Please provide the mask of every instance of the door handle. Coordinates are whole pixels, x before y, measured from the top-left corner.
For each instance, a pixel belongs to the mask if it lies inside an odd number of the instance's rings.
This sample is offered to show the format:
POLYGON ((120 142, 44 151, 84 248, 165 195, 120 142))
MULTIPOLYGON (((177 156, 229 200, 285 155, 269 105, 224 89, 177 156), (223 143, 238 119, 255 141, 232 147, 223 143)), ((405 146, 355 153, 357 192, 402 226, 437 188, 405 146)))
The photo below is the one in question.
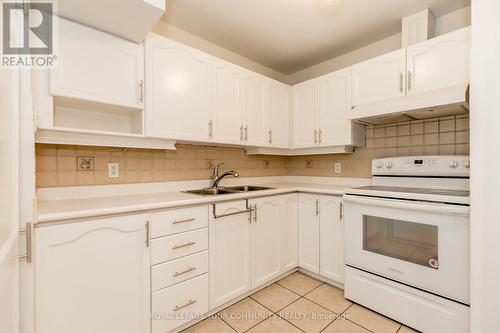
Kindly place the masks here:
POLYGON ((320 128, 319 133, 319 144, 323 143, 322 142, 322 131, 320 128))
POLYGON ((142 104, 144 101, 144 84, 143 80, 140 80, 138 85, 139 87, 139 100, 142 104))
POLYGON ((343 202, 340 202, 339 213, 339 219, 342 220, 343 220, 343 202))
POLYGON ((407 75, 408 75, 407 80, 407 87, 408 91, 411 91, 412 89, 412 73, 409 69, 407 75))
POLYGON ((243 140, 248 141, 248 126, 245 126, 244 131, 245 129, 245 139, 243 140))
POLYGON ((146 242, 146 247, 150 248, 151 238, 151 232, 150 221, 147 221, 146 224, 146 239, 145 244, 146 242))
POLYGON ((183 244, 177 245, 175 245, 171 248, 174 250, 187 247, 191 246, 196 244, 196 242, 191 241, 183 244))
POLYGON ((25 258, 27 263, 31 263, 32 261, 32 228, 33 226, 31 222, 27 222, 26 225, 25 229, 19 230, 19 232, 26 232, 26 254, 18 257, 19 259, 23 259, 25 258))
POLYGON ((317 136, 318 132, 316 129, 314 132, 314 144, 317 144, 317 136))
POLYGON ((269 144, 272 144, 272 130, 269 130, 269 144))
POLYGON ((240 141, 243 141, 243 126, 240 126, 240 141))
POLYGON ((209 136, 209 138, 212 138, 213 136, 213 123, 211 119, 208 124, 209 136))
POLYGON ((400 91, 402 94, 403 90, 403 82, 404 76, 403 78, 403 73, 400 73, 400 83, 399 81, 400 87, 400 91))

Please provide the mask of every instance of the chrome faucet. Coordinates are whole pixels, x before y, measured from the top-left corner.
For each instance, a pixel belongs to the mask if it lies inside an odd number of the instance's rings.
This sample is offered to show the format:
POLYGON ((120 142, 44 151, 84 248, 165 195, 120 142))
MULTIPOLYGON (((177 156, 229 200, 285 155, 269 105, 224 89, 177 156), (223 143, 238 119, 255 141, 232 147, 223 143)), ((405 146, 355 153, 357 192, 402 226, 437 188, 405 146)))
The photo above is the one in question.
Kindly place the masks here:
POLYGON ((228 176, 239 177, 239 173, 236 171, 232 171, 232 170, 224 172, 223 174, 219 176, 219 167, 223 165, 225 163, 220 163, 216 165, 215 165, 212 172, 212 176, 211 179, 212 183, 210 187, 212 188, 216 188, 218 187, 220 182, 224 177, 228 176))

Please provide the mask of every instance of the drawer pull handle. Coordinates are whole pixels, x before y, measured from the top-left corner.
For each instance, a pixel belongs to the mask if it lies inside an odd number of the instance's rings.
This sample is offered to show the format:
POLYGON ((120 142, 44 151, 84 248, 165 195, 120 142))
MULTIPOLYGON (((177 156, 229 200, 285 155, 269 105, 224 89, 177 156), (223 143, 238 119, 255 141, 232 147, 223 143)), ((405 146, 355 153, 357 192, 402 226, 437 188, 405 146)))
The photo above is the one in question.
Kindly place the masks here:
POLYGON ((182 248, 191 246, 196 244, 196 242, 192 242, 193 241, 183 244, 173 246, 172 249, 174 249, 174 250, 182 248))
POLYGON ((190 222, 195 221, 195 218, 190 218, 188 219, 180 220, 176 220, 171 223, 173 224, 178 224, 190 222))
POLYGON ((214 219, 217 219, 230 216, 247 213, 249 213, 253 212, 253 208, 248 208, 244 210, 240 211, 233 212, 224 214, 217 215, 216 212, 216 205, 214 204, 212 205, 213 209, 213 215, 214 219))
POLYGON ((177 277, 184 274, 194 271, 198 268, 195 267, 190 267, 183 271, 177 272, 176 271, 173 275, 173 277, 177 277))
POLYGON ((178 311, 184 308, 194 304, 198 301, 195 300, 189 300, 186 304, 180 305, 176 305, 173 310, 174 311, 178 311))

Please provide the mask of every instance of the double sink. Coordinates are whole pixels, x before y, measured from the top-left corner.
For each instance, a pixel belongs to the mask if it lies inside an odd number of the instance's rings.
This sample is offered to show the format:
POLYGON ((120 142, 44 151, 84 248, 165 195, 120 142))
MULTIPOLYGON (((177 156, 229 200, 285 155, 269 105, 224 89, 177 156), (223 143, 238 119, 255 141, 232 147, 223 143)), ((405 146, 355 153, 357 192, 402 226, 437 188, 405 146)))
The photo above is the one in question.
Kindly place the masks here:
POLYGON ((226 187, 207 188, 194 190, 184 191, 187 193, 207 196, 216 195, 228 194, 243 193, 248 192, 266 190, 274 188, 262 186, 245 185, 240 186, 226 187))

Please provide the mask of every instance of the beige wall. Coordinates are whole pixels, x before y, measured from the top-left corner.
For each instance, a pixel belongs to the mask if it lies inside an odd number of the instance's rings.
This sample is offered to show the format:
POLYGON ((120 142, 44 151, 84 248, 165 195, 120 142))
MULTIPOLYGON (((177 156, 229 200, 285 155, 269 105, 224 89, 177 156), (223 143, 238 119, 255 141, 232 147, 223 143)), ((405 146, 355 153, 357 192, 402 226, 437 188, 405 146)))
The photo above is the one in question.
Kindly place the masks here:
POLYGON ((242 56, 229 50, 207 41, 185 31, 161 21, 160 21, 153 27, 152 32, 159 34, 207 53, 258 73, 282 82, 287 82, 287 76, 284 74, 242 56))
MULTIPOLYGON (((352 65, 363 61, 401 48, 401 33, 399 33, 340 56, 302 70, 292 74, 288 75, 286 83, 292 85, 323 75, 352 65)), ((456 11, 440 17, 436 19, 436 35, 438 36, 469 25, 471 24, 470 13, 470 7, 466 7, 456 11)))
POLYGON ((70 146, 37 144, 36 148, 37 180, 38 187, 135 183, 207 179, 211 176, 207 161, 217 162, 225 161, 224 169, 234 169, 239 171, 242 177, 277 176, 289 175, 308 176, 353 177, 370 178, 371 159, 381 157, 413 155, 469 154, 469 116, 443 117, 442 118, 370 127, 366 129, 366 147, 359 149, 353 154, 290 157, 270 156, 247 156, 243 148, 230 148, 184 145, 179 145, 176 151, 164 151, 141 149, 130 149, 124 152, 119 149, 107 147, 70 146), (77 156, 94 156, 94 171, 77 171, 77 156), (118 162, 120 169, 120 178, 107 178, 107 164, 111 162, 118 162), (334 162, 342 162, 342 173, 334 173, 334 162), (305 167, 308 161, 312 162, 312 168, 305 167), (268 168, 265 167, 265 161, 269 161, 268 168))

